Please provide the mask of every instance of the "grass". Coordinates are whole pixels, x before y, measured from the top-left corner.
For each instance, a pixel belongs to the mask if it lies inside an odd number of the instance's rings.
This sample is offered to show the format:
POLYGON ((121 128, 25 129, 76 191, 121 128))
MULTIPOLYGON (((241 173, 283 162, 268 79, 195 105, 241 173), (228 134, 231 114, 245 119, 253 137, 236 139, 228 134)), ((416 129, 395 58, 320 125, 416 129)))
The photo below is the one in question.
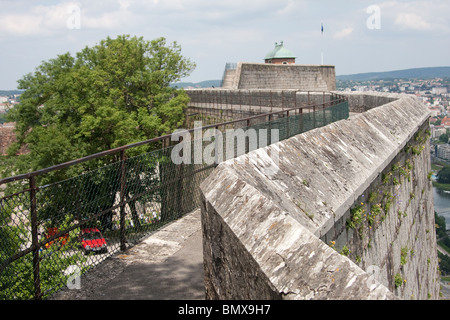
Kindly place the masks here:
POLYGON ((450 254, 450 248, 445 245, 442 241, 438 241, 438 245, 450 254))
MULTIPOLYGON (((450 184, 440 183, 433 181, 432 183, 434 187, 440 190, 445 191, 450 191, 450 184)), ((435 174, 439 173, 439 171, 445 167, 448 167, 448 165, 433 163, 435 164, 431 164, 431 167, 435 174)))
POLYGON ((394 278, 395 286, 397 288, 401 287, 403 284, 404 283, 404 279, 402 277, 399 273, 397 273, 394 278))
POLYGON ((431 167, 433 171, 437 172, 441 170, 441 168, 442 170, 444 166, 435 164, 432 164, 431 167))
POLYGON ((450 191, 450 184, 446 184, 435 182, 433 182, 433 186, 440 190, 446 191, 450 191))
POLYGON ((402 249, 401 247, 401 264, 402 266, 406 264, 407 262, 408 249, 407 247, 403 247, 402 249))

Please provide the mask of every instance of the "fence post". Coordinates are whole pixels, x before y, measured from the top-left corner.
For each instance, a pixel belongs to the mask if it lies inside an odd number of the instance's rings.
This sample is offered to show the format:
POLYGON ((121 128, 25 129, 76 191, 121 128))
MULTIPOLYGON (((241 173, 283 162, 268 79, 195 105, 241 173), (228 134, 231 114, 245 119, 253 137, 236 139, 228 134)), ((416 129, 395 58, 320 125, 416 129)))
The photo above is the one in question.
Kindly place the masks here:
POLYGON ((298 133, 303 133, 304 128, 303 123, 303 108, 302 106, 299 110, 299 128, 300 132, 298 133))
POLYGON ((125 252, 126 248, 125 223, 125 203, 126 181, 125 177, 126 173, 126 163, 125 152, 123 149, 120 153, 121 164, 120 179, 120 250, 125 252))
POLYGON ((295 113, 296 115, 298 111, 297 108, 297 91, 294 91, 294 103, 295 113))
POLYGON ((272 143, 272 139, 271 134, 272 130, 271 123, 273 119, 272 114, 269 114, 269 118, 268 125, 269 123, 268 137, 268 141, 269 139, 268 145, 271 145, 272 143))
POLYGON ((273 111, 273 101, 272 94, 272 90, 268 91, 270 92, 270 113, 274 112, 273 111))
POLYGON ((262 93, 260 88, 259 93, 259 102, 260 110, 259 112, 261 115, 262 111, 262 93))
POLYGON ((36 186, 35 177, 31 176, 29 181, 30 185, 30 203, 31 225, 32 238, 33 256, 33 264, 34 286, 34 298, 39 301, 42 297, 40 283, 40 264, 38 240, 38 230, 37 211, 36 190, 36 186))
POLYGON ((314 103, 313 108, 313 129, 317 128, 316 127, 316 106, 314 103))
POLYGON ((249 93, 249 108, 248 115, 251 115, 252 109, 252 93, 253 91, 249 89, 248 91, 249 93))
POLYGON ((323 104, 322 106, 323 110, 326 106, 326 103, 325 92, 324 90, 323 93, 322 97, 323 99, 322 98, 323 104))
POLYGON ((290 136, 290 113, 288 108, 287 112, 286 121, 286 138, 289 138, 290 136))
MULTIPOLYGON (((218 166, 220 161, 219 160, 219 149, 218 142, 219 144, 218 138, 219 126, 215 126, 215 133, 214 131, 215 138, 214 142, 215 146, 215 152, 214 157, 215 155, 214 167, 216 167, 218 166)), ((226 160, 224 156, 223 149, 222 151, 222 157, 221 161, 226 160)), ((222 145, 223 147, 223 144, 222 145)))
POLYGON ((239 98, 240 106, 239 110, 242 116, 242 92, 243 91, 239 90, 239 98))

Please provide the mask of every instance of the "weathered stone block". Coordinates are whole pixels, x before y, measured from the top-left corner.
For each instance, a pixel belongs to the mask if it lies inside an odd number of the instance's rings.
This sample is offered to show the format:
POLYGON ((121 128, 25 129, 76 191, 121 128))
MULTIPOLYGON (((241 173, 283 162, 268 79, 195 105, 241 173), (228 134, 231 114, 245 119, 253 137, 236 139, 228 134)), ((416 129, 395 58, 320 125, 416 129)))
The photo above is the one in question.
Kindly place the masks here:
MULTIPOLYGON (((434 235, 434 210, 427 177, 430 164, 426 148, 418 155, 414 155, 414 171, 411 183, 399 188, 396 200, 412 203, 407 207, 392 206, 392 210, 405 210, 406 214, 399 221, 399 212, 392 211, 372 230, 369 225, 364 225, 365 234, 371 240, 359 238, 359 230, 349 229, 347 222, 352 214, 351 210, 381 184, 382 174, 391 171, 393 164, 413 157, 405 152, 406 147, 416 148, 424 142, 423 137, 418 140, 418 133, 426 133, 429 116, 428 109, 412 97, 398 96, 396 100, 353 117, 300 135, 221 164, 202 185, 202 219, 204 234, 204 260, 207 297, 213 299, 382 299, 408 298, 423 299, 438 296, 436 241, 434 235), (279 152, 278 172, 274 175, 267 175, 264 170, 268 157, 275 152, 279 152), (401 255, 404 246, 418 253, 409 263, 402 264, 401 255), (397 273, 410 280, 396 288, 395 281, 397 273), (351 251, 345 253, 344 246, 351 251)), ((389 186, 396 190, 397 185, 391 179, 389 186)))

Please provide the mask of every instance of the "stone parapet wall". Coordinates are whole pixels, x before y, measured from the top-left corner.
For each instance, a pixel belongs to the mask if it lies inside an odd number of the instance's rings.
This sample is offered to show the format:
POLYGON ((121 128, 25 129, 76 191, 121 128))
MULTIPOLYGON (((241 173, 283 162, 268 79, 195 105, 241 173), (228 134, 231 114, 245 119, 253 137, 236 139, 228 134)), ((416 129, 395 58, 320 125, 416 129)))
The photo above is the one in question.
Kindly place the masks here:
POLYGON ((439 294, 439 287, 432 188, 429 178, 430 167, 429 148, 427 144, 429 111, 422 103, 410 96, 384 96, 392 101, 352 117, 305 133, 221 164, 202 185, 202 213, 205 283, 208 299, 437 299, 439 294), (276 173, 266 170, 273 162, 276 153, 279 157, 276 173), (382 207, 373 220, 370 214, 374 205, 382 207))
POLYGON ((186 92, 191 100, 188 105, 190 107, 196 107, 200 106, 211 107, 220 107, 229 105, 240 106, 254 106, 270 108, 294 108, 309 104, 320 104, 328 102, 337 98, 338 93, 312 91, 308 92, 291 89, 282 90, 260 89, 237 90, 231 89, 187 89, 186 92))
POLYGON ((234 80, 227 80, 227 87, 235 89, 295 89, 303 91, 331 91, 336 90, 335 67, 326 65, 304 65, 290 64, 286 65, 254 63, 238 63, 236 71, 234 76, 234 80))
POLYGON ((402 97, 408 96, 404 94, 394 94, 375 92, 338 92, 334 92, 346 96, 349 102, 349 108, 351 113, 362 113, 374 108, 378 107, 397 100, 402 97))

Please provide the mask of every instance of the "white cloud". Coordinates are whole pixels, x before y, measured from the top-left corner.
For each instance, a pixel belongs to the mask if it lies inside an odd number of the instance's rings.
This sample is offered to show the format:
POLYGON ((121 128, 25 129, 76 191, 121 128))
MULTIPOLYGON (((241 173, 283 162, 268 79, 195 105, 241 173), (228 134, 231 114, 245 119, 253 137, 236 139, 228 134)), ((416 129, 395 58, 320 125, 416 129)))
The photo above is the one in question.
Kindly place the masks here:
MULTIPOLYGON (((142 36, 147 40, 165 36, 170 41, 176 41, 182 46, 184 54, 197 62, 198 67, 193 77, 199 80, 213 79, 222 75, 223 64, 228 61, 261 61, 265 54, 272 49, 274 42, 284 41, 287 47, 299 56, 299 61, 307 64, 316 62, 323 46, 327 60, 343 69, 367 64, 367 58, 375 52, 360 43, 377 43, 376 49, 390 45, 401 58, 399 62, 411 61, 411 65, 424 65, 431 61, 444 65, 448 59, 449 42, 445 40, 450 32, 450 0, 374 0, 370 1, 342 0, 338 1, 324 0, 320 1, 304 0, 230 0, 224 1, 196 0, 1 0, 2 8, 0 12, 0 44, 5 48, 13 47, 17 50, 4 50, 0 55, 0 66, 5 76, 0 79, 0 87, 13 87, 5 84, 10 77, 17 78, 33 69, 37 63, 67 51, 74 53, 87 46, 92 46, 108 36, 123 34, 142 36), (381 30, 369 30, 365 24, 370 15, 366 10, 372 4, 381 8, 381 30), (71 15, 67 10, 70 5, 78 5, 80 9, 80 30, 72 30, 67 26, 71 15), (320 33, 320 25, 323 21, 325 30, 323 38, 320 33), (429 45, 417 47, 417 43, 424 43, 429 45), (440 49, 430 51, 428 47, 435 47, 440 49), (340 40, 346 41, 346 46, 341 45, 340 40)), ((394 58, 390 59, 380 58, 376 54, 373 59, 382 59, 380 63, 393 65, 393 70, 398 67, 394 58)))
POLYGON ((27 11, 20 13, 15 13, 9 14, 5 13, 0 13, 0 31, 3 35, 24 36, 47 36, 53 34, 59 30, 67 28, 67 21, 71 15, 68 12, 68 8, 77 4, 72 2, 47 6, 41 5, 30 7, 27 11))
POLYGON ((36 36, 41 35, 50 36, 67 31, 67 22, 71 17, 68 8, 75 5, 80 8, 81 18, 81 28, 86 29, 119 31, 125 28, 129 29, 133 27, 144 30, 151 25, 163 26, 168 29, 184 28, 187 23, 208 28, 215 26, 225 27, 237 25, 244 27, 258 21, 273 19, 281 19, 298 13, 304 5, 304 0, 282 0, 275 2, 271 0, 248 0, 244 2, 240 0, 217 1, 203 0, 154 0, 150 1, 144 0, 98 0, 94 1, 80 0, 76 2, 61 0, 60 3, 50 5, 48 4, 26 6, 22 4, 16 14, 13 10, 0 12, 0 34, 18 36, 36 36))
POLYGON ((394 23, 404 29, 409 29, 413 30, 426 31, 434 29, 433 25, 426 21, 422 17, 417 14, 413 13, 400 13, 397 17, 394 23))
POLYGON ((440 31, 446 33, 450 32, 450 28, 448 16, 450 15, 450 7, 447 0, 417 0, 415 1, 389 1, 381 3, 379 5, 381 9, 382 19, 385 22, 391 23, 392 26, 402 31, 406 31, 410 30, 415 32, 420 31, 425 32, 440 31))
POLYGON ((341 30, 336 32, 333 37, 336 39, 342 39, 348 37, 353 33, 354 29, 351 27, 347 27, 341 30))
POLYGON ((89 29, 97 29, 101 30, 104 29, 108 30, 111 29, 120 28, 126 25, 134 25, 139 20, 137 15, 130 10, 131 2, 124 0, 118 0, 119 7, 112 10, 105 8, 97 13, 93 13, 88 7, 86 8, 82 7, 82 27, 89 29))

